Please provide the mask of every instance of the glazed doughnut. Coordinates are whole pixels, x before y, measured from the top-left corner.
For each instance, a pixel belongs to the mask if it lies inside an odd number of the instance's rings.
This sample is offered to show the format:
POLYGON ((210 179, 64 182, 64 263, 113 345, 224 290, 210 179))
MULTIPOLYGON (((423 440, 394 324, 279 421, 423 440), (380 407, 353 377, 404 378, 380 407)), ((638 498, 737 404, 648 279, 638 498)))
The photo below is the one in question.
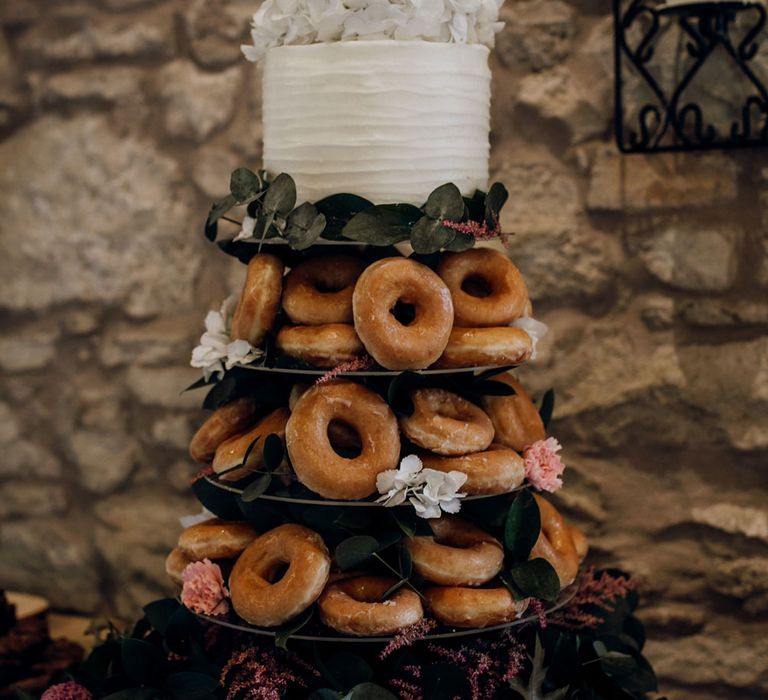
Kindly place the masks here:
POLYGON ((182 578, 182 574, 184 570, 193 560, 188 557, 182 550, 177 547, 170 552, 165 561, 165 571, 169 578, 176 584, 180 586, 183 584, 182 578))
POLYGON ((217 518, 213 518, 184 529, 180 535, 178 542, 178 547, 191 561, 199 561, 205 559, 223 559, 237 557, 259 535, 247 522, 238 522, 224 521, 217 518))
POLYGON ((251 624, 268 627, 278 625, 296 616, 316 601, 326 585, 330 569, 330 555, 320 535, 310 529, 292 523, 280 526, 262 535, 252 542, 236 561, 229 579, 229 583, 232 605, 237 614, 251 624), (280 578, 276 578, 285 565, 287 569, 280 578))
POLYGON ((437 273, 444 281, 451 293, 454 309, 455 324, 459 326, 476 327, 505 326, 522 315, 528 300, 526 285, 520 272, 505 254, 490 248, 475 248, 461 252, 447 252, 443 254, 437 268, 437 273))
POLYGON ((263 442, 269 434, 276 434, 284 443, 285 439, 285 428, 290 412, 284 408, 279 408, 261 419, 256 425, 246 432, 236 435, 220 444, 216 451, 212 464, 214 472, 221 475, 220 481, 236 481, 246 476, 251 472, 260 470, 264 467, 263 456, 263 442), (257 438, 260 442, 251 449, 245 462, 246 453, 251 445, 257 438), (233 469, 241 465, 242 469, 233 469))
POLYGON ((501 381, 514 389, 516 393, 510 396, 485 396, 482 405, 493 424, 495 431, 494 441, 520 452, 533 443, 546 437, 546 432, 538 411, 523 387, 510 372, 491 378, 496 381, 501 381))
POLYGON ((247 398, 241 398, 230 402, 216 409, 196 432, 189 445, 189 453, 193 460, 203 463, 210 463, 214 456, 217 447, 224 441, 248 428, 254 422, 256 411, 254 400, 247 398))
POLYGON ((280 329, 276 338, 276 347, 281 353, 303 361, 320 368, 327 369, 335 367, 341 363, 348 362, 364 355, 365 350, 352 324, 333 323, 316 326, 285 326, 280 329))
POLYGON ((400 455, 400 440, 396 418, 389 407, 379 395, 361 385, 350 381, 339 380, 313 386, 297 401, 286 428, 286 445, 291 462, 300 482, 323 497, 350 500, 365 498, 376 491, 376 477, 381 471, 396 468, 400 455), (357 433, 361 447, 360 455, 348 460, 336 453, 329 437, 329 425, 338 420, 357 433))
POLYGON ((531 357, 533 347, 531 338, 523 329, 507 326, 499 327, 469 328, 456 326, 451 330, 448 343, 444 352, 434 364, 434 368, 456 368, 492 365, 518 365, 531 357))
POLYGON ((367 268, 357 281, 353 296, 353 308, 355 328, 368 353, 382 366, 392 370, 423 369, 432 364, 445 349, 453 322, 453 308, 450 293, 441 279, 428 267, 408 258, 394 257, 380 260, 367 268), (399 321, 392 312, 398 304, 413 306, 415 317, 406 324, 399 321))
POLYGON ((233 316, 231 326, 231 339, 244 339, 256 348, 261 346, 267 334, 272 330, 280 304, 284 266, 281 260, 273 255, 261 253, 254 256, 248 264, 246 280, 233 316))
POLYGON ((503 547, 497 539, 468 522, 459 518, 444 515, 438 519, 428 520, 435 537, 413 537, 405 540, 405 545, 411 556, 414 570, 426 581, 445 586, 479 586, 491 580, 500 572, 503 565, 504 553, 503 547))
POLYGON ((415 444, 434 453, 442 455, 461 455, 484 450, 490 445, 493 439, 494 429, 490 419, 482 409, 457 394, 438 388, 415 389, 409 394, 414 406, 413 415, 400 417, 399 422, 402 432, 415 444))
MULTIPOLYGON (((352 449, 359 449, 361 445, 359 437, 355 431, 344 423, 334 419, 328 426, 328 435, 332 446, 341 448, 352 449)), ((289 408, 292 412, 299 399, 311 386, 307 384, 294 384, 289 395, 289 408)))
POLYGON ((417 623, 423 618, 423 608, 418 594, 406 587, 401 588, 385 600, 381 600, 387 590, 397 583, 397 579, 375 576, 362 576, 335 582, 329 585, 318 600, 319 615, 324 624, 341 633, 358 636, 373 636, 394 634, 399 630, 417 623))
MULTIPOLYGON (((541 532, 530 554, 530 560, 539 557, 543 558, 551 564, 557 573, 562 587, 566 587, 574 581, 578 572, 579 558, 570 528, 553 505, 537 494, 533 494, 539 507, 541 519, 541 532)), ((587 543, 580 542, 580 547, 587 543)))
POLYGON ((489 450, 456 457, 446 457, 430 454, 419 454, 424 466, 444 472, 457 471, 465 473, 468 478, 461 490, 468 495, 495 495, 509 492, 517 488, 523 483, 525 476, 524 462, 521 456, 513 450, 492 443, 489 450))
POLYGON ((352 296, 355 283, 365 268, 365 263, 358 258, 344 255, 336 255, 309 259, 298 264, 285 278, 282 300, 283 307, 293 324, 316 325, 338 323, 351 323, 353 319, 352 306, 352 296))
POLYGON ((447 587, 429 587, 424 592, 428 606, 435 618, 440 622, 448 626, 462 628, 481 628, 505 623, 514 620, 518 612, 518 606, 510 591, 506 587, 490 588, 447 587))
POLYGON ((585 534, 578 527, 568 525, 568 529, 574 544, 579 563, 583 562, 587 555, 589 549, 588 540, 585 534))

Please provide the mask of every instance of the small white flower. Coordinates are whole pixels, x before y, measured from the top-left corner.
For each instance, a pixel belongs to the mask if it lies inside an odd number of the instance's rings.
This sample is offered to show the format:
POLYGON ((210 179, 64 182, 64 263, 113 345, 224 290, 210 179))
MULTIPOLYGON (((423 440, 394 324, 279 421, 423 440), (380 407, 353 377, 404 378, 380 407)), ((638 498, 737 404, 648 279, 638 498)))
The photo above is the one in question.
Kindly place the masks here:
POLYGON ((201 336, 199 345, 193 349, 190 363, 192 367, 202 368, 205 381, 209 381, 211 377, 222 378, 226 370, 238 365, 251 363, 263 355, 263 351, 254 347, 244 340, 231 341, 230 336, 231 321, 237 301, 237 297, 231 296, 224 301, 219 311, 209 311, 205 319, 205 331, 201 336))
POLYGON ((458 492, 467 480, 467 475, 457 470, 447 473, 423 467, 422 461, 415 455, 407 455, 401 462, 398 470, 386 470, 377 476, 377 488, 381 496, 377 501, 388 507, 401 505, 407 501, 413 506, 417 514, 423 518, 438 518, 442 512, 455 513, 460 510, 460 501, 466 494, 458 492))
POLYGON ((243 218, 240 232, 235 237, 233 241, 251 240, 254 238, 254 234, 256 223, 256 219, 246 215, 243 218))
POLYGON ((549 329, 548 325, 531 317, 524 316, 519 318, 512 322, 511 326, 522 329, 530 336, 532 343, 532 351, 530 359, 535 359, 537 352, 537 343, 548 333, 549 329))

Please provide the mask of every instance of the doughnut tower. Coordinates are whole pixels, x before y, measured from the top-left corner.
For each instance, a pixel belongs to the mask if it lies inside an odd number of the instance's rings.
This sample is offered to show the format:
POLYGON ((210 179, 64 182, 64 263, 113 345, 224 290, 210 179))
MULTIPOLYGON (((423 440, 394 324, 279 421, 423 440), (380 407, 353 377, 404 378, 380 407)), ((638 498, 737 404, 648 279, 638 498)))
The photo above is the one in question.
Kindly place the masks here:
POLYGON ((207 624, 239 630, 246 644, 284 648, 318 670, 295 697, 336 697, 373 682, 396 697, 416 697, 415 685, 450 683, 458 697, 479 697, 470 672, 449 662, 471 642, 502 656, 511 630, 536 624, 569 600, 588 547, 584 534, 564 521, 545 493, 562 485, 559 446, 546 432, 552 406, 549 394, 534 401, 515 376, 515 368, 533 357, 543 325, 536 321, 523 277, 504 249, 499 217, 508 192, 499 182, 488 187, 490 71, 487 45, 433 40, 359 40, 272 46, 264 54, 264 171, 235 170, 228 197, 213 206, 205 228, 207 238, 247 267, 238 297, 209 316, 192 364, 202 368, 205 411, 188 451, 201 470, 191 488, 207 510, 184 528, 167 561, 167 574, 181 587, 181 602, 207 624), (330 683, 338 695, 310 695, 330 683))

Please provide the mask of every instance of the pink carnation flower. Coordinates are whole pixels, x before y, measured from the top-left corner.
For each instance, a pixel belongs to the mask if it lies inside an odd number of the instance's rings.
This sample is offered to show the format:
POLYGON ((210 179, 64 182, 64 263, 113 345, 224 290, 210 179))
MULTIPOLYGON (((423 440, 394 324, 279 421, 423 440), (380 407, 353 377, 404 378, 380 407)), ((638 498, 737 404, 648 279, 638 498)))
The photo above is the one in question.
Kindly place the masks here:
POLYGON ((41 700, 93 700, 92 694, 84 687, 73 681, 58 684, 50 687, 41 695, 41 700))
POLYGON ((537 490, 553 492, 561 488, 563 484, 561 477, 565 467, 558 453, 562 448, 559 442, 554 438, 549 438, 537 441, 525 449, 523 454, 526 478, 537 490))
POLYGON ((188 564, 182 573, 183 586, 181 596, 182 603, 194 612, 209 615, 222 615, 228 612, 229 606, 227 600, 229 593, 225 585, 220 567, 208 559, 201 561, 188 564))

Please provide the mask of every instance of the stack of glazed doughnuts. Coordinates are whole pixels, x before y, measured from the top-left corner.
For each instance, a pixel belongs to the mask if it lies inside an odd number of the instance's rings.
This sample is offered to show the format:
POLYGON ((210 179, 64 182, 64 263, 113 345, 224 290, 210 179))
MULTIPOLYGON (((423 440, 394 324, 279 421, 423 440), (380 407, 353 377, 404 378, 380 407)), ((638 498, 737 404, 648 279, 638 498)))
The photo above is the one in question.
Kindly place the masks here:
POLYGON ((312 385, 293 385, 288 405, 263 413, 250 398, 237 399, 218 408, 193 436, 189 449, 192 459, 211 466, 220 481, 237 481, 264 468, 263 451, 253 446, 274 434, 285 444, 287 458, 279 470, 289 478, 292 473, 301 484, 324 498, 343 500, 364 499, 376 493, 376 478, 381 472, 396 468, 403 452, 417 454, 427 468, 445 472, 460 471, 468 476, 462 490, 469 495, 496 495, 513 491, 523 483, 526 474, 521 454, 527 446, 545 437, 545 430, 537 409, 523 387, 510 372, 495 377, 515 390, 511 396, 487 396, 480 405, 441 387, 414 388, 409 395, 414 408, 411 415, 397 417, 381 396, 364 385, 345 379, 312 385), (356 455, 340 454, 339 448, 352 448, 356 455))
MULTIPOLYGON (((179 584, 184 566, 197 559, 235 559, 228 579, 233 609, 244 620, 259 627, 272 627, 285 623, 316 603, 323 623, 338 632, 354 636, 388 636, 421 620, 427 613, 446 626, 460 628, 482 628, 511 621, 525 609, 525 601, 517 600, 497 578, 504 565, 504 549, 498 539, 457 516, 445 516, 428 521, 433 535, 409 537, 403 542, 412 560, 416 589, 403 586, 390 593, 397 580, 368 572, 346 575, 333 571, 333 561, 322 538, 316 532, 297 524, 284 524, 258 536, 244 523, 210 521, 185 529, 168 560, 168 574, 179 584)), ((566 524, 552 504, 537 496, 543 526, 530 558, 544 557, 555 569, 563 587, 572 583, 587 552, 587 540, 579 530, 566 524)))
POLYGON ((390 371, 519 364, 531 356, 532 340, 525 331, 509 324, 532 312, 527 290, 520 272, 503 253, 487 248, 475 248, 461 253, 442 253, 435 271, 412 259, 401 257, 384 258, 368 266, 359 258, 349 255, 329 255, 302 260, 284 276, 285 267, 277 256, 260 252, 249 261, 246 280, 232 322, 232 339, 245 339, 258 348, 276 327, 281 306, 287 321, 277 329, 275 343, 281 353, 325 370, 367 355, 390 371))

